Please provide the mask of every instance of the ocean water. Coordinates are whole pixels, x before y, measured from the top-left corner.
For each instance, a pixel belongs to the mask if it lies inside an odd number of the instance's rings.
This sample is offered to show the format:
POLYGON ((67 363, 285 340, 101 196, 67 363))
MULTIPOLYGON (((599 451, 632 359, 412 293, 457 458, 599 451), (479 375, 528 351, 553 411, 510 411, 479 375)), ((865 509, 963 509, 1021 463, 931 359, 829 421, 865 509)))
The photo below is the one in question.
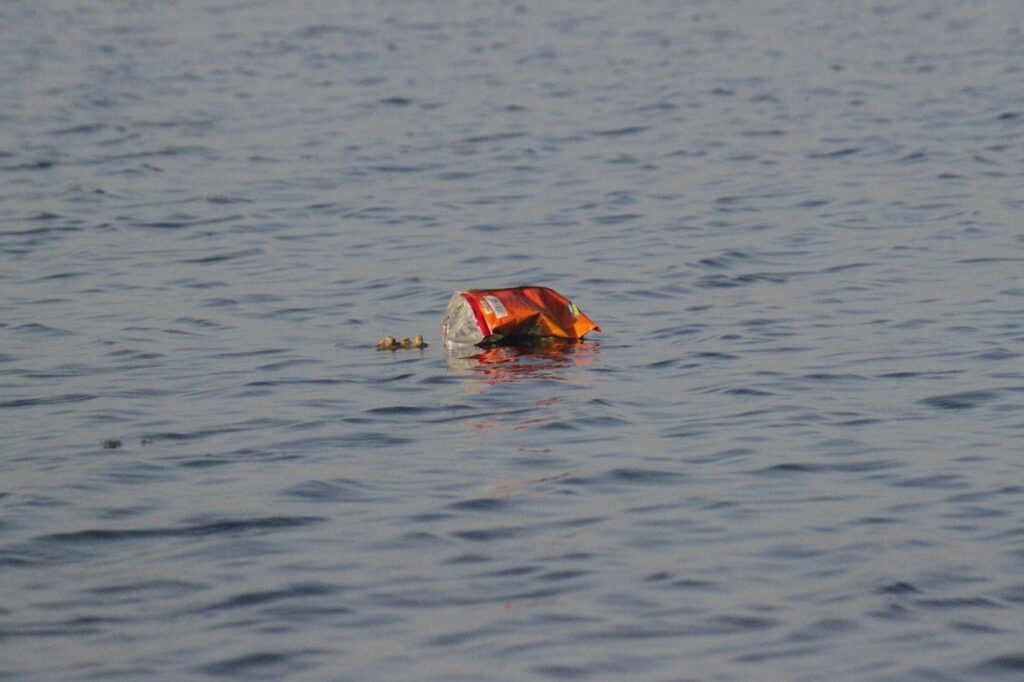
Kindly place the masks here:
POLYGON ((0 1, 0 679, 9 680, 862 680, 1018 680, 1024 672, 1024 4, 998 0, 845 2, 527 2, 8 0, 0 1), (579 345, 446 357, 437 325, 453 289, 543 283, 571 296, 605 331, 579 345), (422 334, 431 345, 422 351, 376 352, 378 337, 422 334))

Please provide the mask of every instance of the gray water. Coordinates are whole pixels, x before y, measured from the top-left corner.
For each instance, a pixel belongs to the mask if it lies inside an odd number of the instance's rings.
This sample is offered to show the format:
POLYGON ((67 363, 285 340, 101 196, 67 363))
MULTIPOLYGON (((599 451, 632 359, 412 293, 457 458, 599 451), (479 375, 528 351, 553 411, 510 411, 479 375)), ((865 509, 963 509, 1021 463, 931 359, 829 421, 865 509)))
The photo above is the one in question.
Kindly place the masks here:
POLYGON ((451 2, 3 0, 0 4, 0 678, 14 680, 156 679, 423 680, 1018 680, 1024 673, 1024 4, 1013 2, 451 2), (605 331, 578 346, 447 359, 437 325, 453 289, 543 283, 571 296, 605 331), (422 351, 376 352, 379 336, 423 333, 431 345, 422 351))

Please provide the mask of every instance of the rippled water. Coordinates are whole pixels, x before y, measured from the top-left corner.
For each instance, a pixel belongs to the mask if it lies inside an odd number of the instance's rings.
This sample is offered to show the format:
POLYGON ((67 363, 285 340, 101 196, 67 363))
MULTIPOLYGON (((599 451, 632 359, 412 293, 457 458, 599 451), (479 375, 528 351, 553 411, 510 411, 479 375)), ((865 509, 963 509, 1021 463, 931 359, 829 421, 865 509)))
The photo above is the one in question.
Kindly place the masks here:
POLYGON ((1020 679, 1024 659, 1024 4, 1007 2, 431 2, 11 2, 0 5, 0 678, 18 680, 199 678, 345 680, 915 680, 1020 679), (606 331, 579 346, 446 359, 437 326, 452 289, 527 283, 550 285, 573 297, 606 331), (429 349, 381 354, 372 345, 383 334, 426 334, 429 349))

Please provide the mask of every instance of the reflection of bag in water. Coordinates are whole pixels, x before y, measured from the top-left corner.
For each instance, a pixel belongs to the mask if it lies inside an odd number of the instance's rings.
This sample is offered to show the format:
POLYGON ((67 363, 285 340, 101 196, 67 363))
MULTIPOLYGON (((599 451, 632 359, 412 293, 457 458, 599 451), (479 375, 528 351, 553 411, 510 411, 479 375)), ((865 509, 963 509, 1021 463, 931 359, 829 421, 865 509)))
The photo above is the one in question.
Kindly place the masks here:
MULTIPOLYGON (((449 343, 444 346, 451 374, 481 381, 484 386, 535 378, 579 384, 583 379, 571 369, 590 365, 600 346, 586 341, 539 337, 529 341, 479 347, 471 345, 449 343)), ((477 382, 471 381, 462 384, 465 389, 471 389, 477 382)))
POLYGON ((503 289, 471 290, 456 292, 450 299, 442 325, 442 333, 446 343, 490 345, 538 337, 551 337, 574 340, 582 339, 589 331, 602 331, 575 304, 553 290, 542 287, 518 287, 503 289))

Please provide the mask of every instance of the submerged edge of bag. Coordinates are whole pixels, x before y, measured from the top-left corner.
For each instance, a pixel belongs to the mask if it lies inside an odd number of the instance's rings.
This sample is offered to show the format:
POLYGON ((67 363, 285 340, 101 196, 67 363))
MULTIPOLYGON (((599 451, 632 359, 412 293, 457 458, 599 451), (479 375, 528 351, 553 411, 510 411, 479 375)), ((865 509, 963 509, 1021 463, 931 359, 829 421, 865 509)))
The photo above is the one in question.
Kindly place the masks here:
POLYGON ((492 345, 521 338, 544 337, 579 340, 591 331, 601 332, 600 328, 571 301, 554 290, 544 287, 525 286, 511 288, 456 291, 449 301, 442 324, 442 335, 446 343, 455 344, 492 345))

